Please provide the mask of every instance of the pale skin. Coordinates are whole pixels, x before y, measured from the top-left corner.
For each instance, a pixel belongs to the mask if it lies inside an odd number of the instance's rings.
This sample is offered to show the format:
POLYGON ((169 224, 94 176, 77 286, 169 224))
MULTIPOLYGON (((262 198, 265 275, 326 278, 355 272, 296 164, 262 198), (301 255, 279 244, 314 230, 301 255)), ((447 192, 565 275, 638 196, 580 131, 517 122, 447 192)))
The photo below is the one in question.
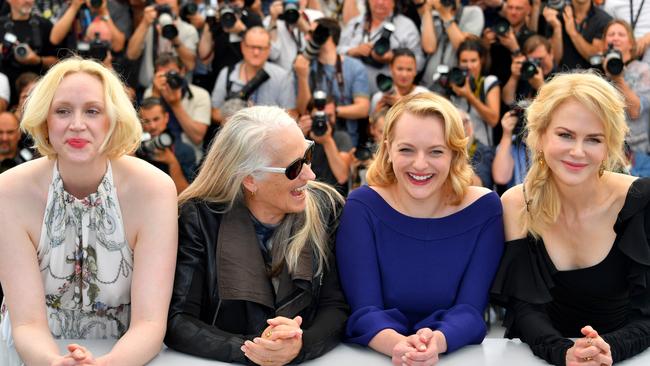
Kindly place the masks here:
MULTIPOLYGON (((59 146, 57 160, 42 158, 23 164, 0 177, 0 229, 3 233, 0 243, 0 276, 11 316, 12 330, 16 348, 25 363, 31 365, 110 365, 145 364, 160 351, 171 293, 177 246, 177 205, 175 188, 169 177, 139 159, 126 156, 110 159, 125 229, 126 239, 134 254, 134 265, 131 287, 131 317, 129 329, 117 342, 109 353, 98 357, 82 346, 70 344, 62 355, 49 330, 44 301, 45 295, 36 250, 40 241, 41 229, 53 167, 56 161, 66 191, 79 198, 95 192, 105 172, 109 159, 98 148, 105 135, 88 116, 102 116, 104 112, 103 97, 93 99, 86 92, 82 98, 74 98, 74 93, 59 98, 60 88, 56 90, 52 108, 65 108, 67 118, 58 117, 56 129, 50 125, 53 111, 48 114, 49 135, 53 146, 59 146), (67 139, 76 136, 90 140, 86 147, 72 149, 67 146, 67 139)), ((62 84, 69 78, 77 74, 71 74, 63 79, 62 84)), ((70 89, 77 90, 81 85, 76 84, 70 89)), ((88 82, 87 78, 77 82, 88 82)))
MULTIPOLYGON (((598 169, 607 152, 602 124, 594 114, 574 101, 568 101, 569 106, 558 108, 547 130, 541 137, 537 147, 542 150, 559 194, 558 199, 562 202, 559 216, 556 221, 545 226, 539 233, 554 266, 561 271, 591 267, 601 262, 610 252, 616 236, 613 227, 631 184, 637 178, 606 171, 599 177, 598 169), (579 169, 569 166, 567 162, 584 166, 579 169)), ((609 346, 592 327, 586 325, 580 332, 586 337, 578 339, 566 354, 567 365, 612 365, 612 356, 609 346)), ((523 220, 525 209, 525 201, 522 186, 518 185, 507 191, 502 197, 506 241, 520 239, 526 236, 523 220)))

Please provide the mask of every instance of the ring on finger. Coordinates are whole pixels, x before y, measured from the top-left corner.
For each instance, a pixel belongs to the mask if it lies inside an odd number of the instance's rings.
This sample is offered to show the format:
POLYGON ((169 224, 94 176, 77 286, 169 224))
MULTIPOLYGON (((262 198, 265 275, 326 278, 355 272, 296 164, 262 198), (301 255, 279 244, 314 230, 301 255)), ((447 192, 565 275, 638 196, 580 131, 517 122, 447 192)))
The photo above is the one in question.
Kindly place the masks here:
POLYGON ((593 360, 593 357, 589 356, 588 357, 584 357, 584 361, 589 361, 593 360))
POLYGON ((265 333, 265 336, 268 338, 270 338, 272 334, 272 331, 269 331, 265 333))

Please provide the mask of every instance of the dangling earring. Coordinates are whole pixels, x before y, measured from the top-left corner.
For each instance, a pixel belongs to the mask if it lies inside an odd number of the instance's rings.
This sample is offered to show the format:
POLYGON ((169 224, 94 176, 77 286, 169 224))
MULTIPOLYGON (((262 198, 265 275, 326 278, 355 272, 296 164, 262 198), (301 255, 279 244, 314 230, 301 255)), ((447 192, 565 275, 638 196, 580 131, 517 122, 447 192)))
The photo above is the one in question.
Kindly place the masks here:
POLYGON ((538 150, 537 152, 538 156, 537 161, 541 168, 542 167, 545 165, 545 161, 542 150, 538 150))
POLYGON ((599 178, 603 176, 605 169, 605 165, 604 161, 603 161, 600 166, 598 172, 599 178))

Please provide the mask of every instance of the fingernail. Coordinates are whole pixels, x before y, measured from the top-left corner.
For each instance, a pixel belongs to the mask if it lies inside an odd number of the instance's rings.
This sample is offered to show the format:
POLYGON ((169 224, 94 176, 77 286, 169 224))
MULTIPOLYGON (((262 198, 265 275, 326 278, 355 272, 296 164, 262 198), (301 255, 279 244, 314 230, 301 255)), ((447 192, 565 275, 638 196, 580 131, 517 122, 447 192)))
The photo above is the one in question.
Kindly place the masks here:
POLYGON ((421 345, 417 348, 421 351, 425 351, 426 350, 426 346, 425 345, 421 345))
POLYGON ((246 347, 245 346, 241 346, 240 348, 242 352, 246 352, 246 347))
POLYGON ((253 342, 255 343, 259 343, 259 338, 254 338, 253 342))

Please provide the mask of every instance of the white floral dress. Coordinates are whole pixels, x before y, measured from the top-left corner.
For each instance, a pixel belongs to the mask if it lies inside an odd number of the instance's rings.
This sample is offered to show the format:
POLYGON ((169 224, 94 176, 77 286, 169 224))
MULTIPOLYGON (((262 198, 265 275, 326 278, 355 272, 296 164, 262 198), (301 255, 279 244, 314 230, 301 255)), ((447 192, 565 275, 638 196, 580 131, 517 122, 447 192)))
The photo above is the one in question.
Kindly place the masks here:
MULTIPOLYGON (((94 339, 119 338, 128 330, 130 315, 130 294, 133 265, 133 253, 127 242, 120 208, 113 180, 110 162, 97 191, 82 199, 78 199, 64 190, 63 183, 55 162, 37 253, 38 260, 45 291, 45 302, 49 327, 54 338, 73 339, 94 339)), ((3 304, 0 310, 0 344, 7 349, 0 350, 0 365, 11 364, 7 358, 18 360, 13 345, 8 308, 3 304)))

